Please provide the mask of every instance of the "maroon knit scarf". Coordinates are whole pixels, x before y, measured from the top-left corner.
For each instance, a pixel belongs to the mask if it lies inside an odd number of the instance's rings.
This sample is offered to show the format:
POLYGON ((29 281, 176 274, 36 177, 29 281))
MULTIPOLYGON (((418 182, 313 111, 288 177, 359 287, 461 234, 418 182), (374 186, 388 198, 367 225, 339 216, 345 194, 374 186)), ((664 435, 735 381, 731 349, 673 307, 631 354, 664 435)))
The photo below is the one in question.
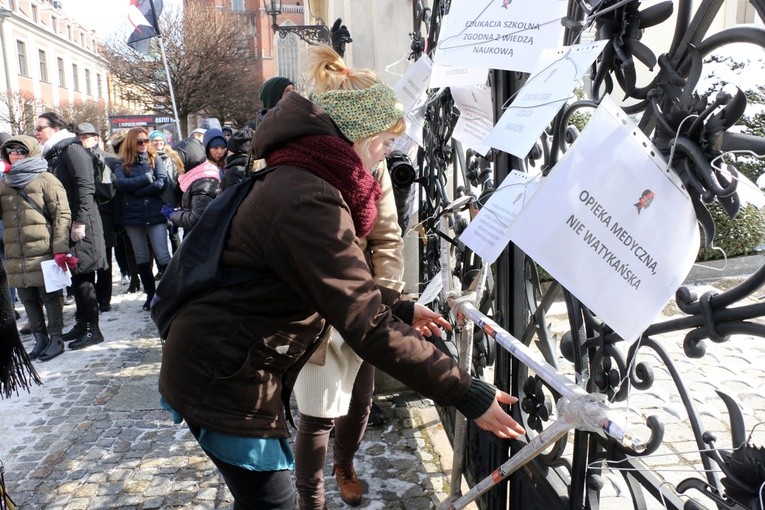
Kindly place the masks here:
POLYGON ((351 210, 357 236, 366 237, 370 232, 376 220, 377 212, 376 203, 381 195, 380 185, 363 164, 351 145, 339 137, 330 135, 308 135, 293 140, 283 145, 266 157, 267 165, 290 165, 305 169, 329 183, 339 191, 351 210))

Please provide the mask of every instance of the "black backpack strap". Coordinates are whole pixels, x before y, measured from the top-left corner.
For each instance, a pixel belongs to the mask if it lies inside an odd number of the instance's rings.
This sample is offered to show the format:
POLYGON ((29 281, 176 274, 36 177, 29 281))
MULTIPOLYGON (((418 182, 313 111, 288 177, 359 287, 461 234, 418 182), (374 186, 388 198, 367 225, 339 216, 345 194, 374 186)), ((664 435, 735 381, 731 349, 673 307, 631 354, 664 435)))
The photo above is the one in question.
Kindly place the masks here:
POLYGON ((12 187, 11 189, 15 190, 21 197, 23 199, 39 213, 43 215, 48 223, 52 225, 53 222, 48 213, 48 212, 43 209, 35 202, 28 195, 24 189, 12 187))

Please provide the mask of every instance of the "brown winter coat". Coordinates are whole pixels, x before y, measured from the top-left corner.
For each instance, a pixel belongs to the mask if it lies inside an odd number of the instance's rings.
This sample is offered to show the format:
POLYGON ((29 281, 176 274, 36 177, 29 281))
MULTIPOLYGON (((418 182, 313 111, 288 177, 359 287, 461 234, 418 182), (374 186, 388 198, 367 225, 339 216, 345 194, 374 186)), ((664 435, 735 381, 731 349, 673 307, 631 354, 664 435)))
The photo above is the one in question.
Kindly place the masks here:
POLYGON ((46 260, 51 260, 54 253, 69 253, 69 230, 71 222, 71 215, 66 193, 60 181, 50 173, 42 172, 23 189, 41 209, 46 210, 53 221, 52 225, 3 180, 0 180, 0 204, 4 229, 3 238, 5 247, 6 269, 10 286, 19 288, 34 287, 44 287, 44 283, 40 263, 46 260))
MULTIPOLYGON (((260 280, 215 290, 189 304, 175 319, 164 345, 158 388, 166 401, 190 423, 232 435, 256 437, 289 437, 282 405, 289 396, 297 372, 313 351, 326 319, 361 357, 442 405, 452 405, 460 401, 469 389, 471 378, 399 317, 412 309, 396 291, 377 288, 359 244, 351 214, 339 191, 307 170, 292 166, 280 166, 257 181, 234 217, 221 265, 259 271, 260 280)), ((252 142, 257 159, 289 140, 305 134, 340 134, 333 122, 322 110, 297 94, 289 94, 264 118, 252 142)))

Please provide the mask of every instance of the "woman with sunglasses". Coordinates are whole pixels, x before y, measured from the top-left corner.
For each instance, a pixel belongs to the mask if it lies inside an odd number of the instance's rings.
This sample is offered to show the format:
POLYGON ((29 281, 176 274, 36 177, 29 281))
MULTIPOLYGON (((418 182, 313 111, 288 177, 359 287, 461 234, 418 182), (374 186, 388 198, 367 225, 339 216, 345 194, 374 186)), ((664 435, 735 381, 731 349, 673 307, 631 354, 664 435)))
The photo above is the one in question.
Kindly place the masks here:
POLYGON ((29 358, 44 361, 52 359, 64 351, 63 333, 63 316, 62 291, 46 292, 41 265, 43 261, 54 259, 65 265, 69 248, 69 230, 71 222, 71 215, 65 190, 59 179, 49 172, 39 144, 34 138, 26 135, 12 137, 0 147, 0 157, 11 166, 9 172, 0 182, 0 212, 4 226, 3 239, 6 252, 6 268, 9 284, 16 288, 28 317, 35 340, 35 345, 29 353, 29 358), (43 308, 47 314, 47 328, 43 308))
POLYGON ((119 149, 120 164, 116 166, 115 172, 117 189, 121 192, 121 223, 125 228, 134 251, 138 272, 147 296, 143 309, 148 311, 155 291, 155 284, 149 242, 157 260, 158 270, 163 273, 171 258, 168 246, 168 236, 165 217, 161 211, 163 204, 161 196, 167 185, 167 174, 162 160, 151 147, 148 131, 142 127, 135 127, 128 131, 119 149))
POLYGON ((76 305, 75 326, 63 336, 63 340, 72 342, 69 346, 70 351, 80 349, 103 342, 104 338, 99 328, 99 314, 97 294, 95 288, 96 271, 108 267, 101 217, 94 197, 95 191, 93 160, 91 154, 82 145, 75 134, 75 128, 56 112, 45 112, 37 117, 34 137, 43 145, 42 153, 48 163, 49 170, 60 180, 65 189, 72 216, 69 251, 78 261, 72 272, 72 288, 76 305))

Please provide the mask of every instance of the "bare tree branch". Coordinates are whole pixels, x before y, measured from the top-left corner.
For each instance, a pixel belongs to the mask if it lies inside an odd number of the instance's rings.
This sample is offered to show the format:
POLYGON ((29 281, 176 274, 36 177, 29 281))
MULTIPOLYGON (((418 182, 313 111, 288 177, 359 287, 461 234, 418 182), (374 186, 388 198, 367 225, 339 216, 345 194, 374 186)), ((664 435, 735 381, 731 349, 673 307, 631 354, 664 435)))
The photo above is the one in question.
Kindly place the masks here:
MULTIPOLYGON (((189 2, 182 11, 163 13, 160 23, 170 77, 173 85, 178 113, 183 131, 187 132, 186 119, 191 113, 218 117, 221 121, 241 125, 255 117, 259 84, 255 82, 250 64, 255 59, 247 24, 243 17, 231 12, 217 9, 212 6, 189 2)), ((142 55, 129 48, 123 40, 114 36, 104 45, 110 73, 117 81, 125 85, 123 98, 141 104, 146 111, 161 115, 173 115, 170 91, 167 83, 158 40, 154 38, 149 55, 142 55)))

